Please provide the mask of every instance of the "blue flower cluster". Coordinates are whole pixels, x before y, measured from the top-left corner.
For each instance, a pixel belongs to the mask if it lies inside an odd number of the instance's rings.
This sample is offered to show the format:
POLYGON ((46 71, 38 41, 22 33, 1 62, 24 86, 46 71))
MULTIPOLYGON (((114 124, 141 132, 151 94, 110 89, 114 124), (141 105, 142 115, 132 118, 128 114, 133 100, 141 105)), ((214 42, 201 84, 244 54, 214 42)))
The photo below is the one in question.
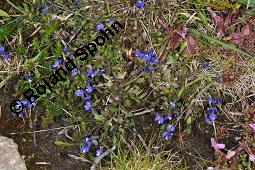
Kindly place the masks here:
POLYGON ((153 65, 158 63, 159 59, 156 56, 156 54, 154 50, 140 51, 142 50, 136 50, 134 53, 135 56, 142 59, 144 61, 150 64, 150 65, 145 68, 144 71, 145 72, 153 71, 155 68, 154 69, 153 65))
MULTIPOLYGON (((162 124, 171 120, 174 118, 174 114, 156 114, 154 119, 158 124, 162 124)), ((173 134, 176 129, 176 127, 172 125, 167 125, 166 130, 163 132, 162 137, 166 139, 167 140, 171 139, 173 136, 173 134)), ((176 106, 172 101, 168 102, 168 107, 173 110, 177 107, 176 106)))
MULTIPOLYGON (((26 107, 31 109, 33 107, 36 105, 35 100, 35 98, 33 97, 31 97, 31 101, 34 103, 31 103, 26 99, 20 101, 16 101, 16 105, 17 103, 16 107, 22 108, 23 106, 27 106, 26 107)), ((18 113, 13 113, 12 111, 12 115, 14 116, 18 115, 18 117, 22 117, 22 119, 24 115, 24 111, 21 112, 17 114, 18 113)))
MULTIPOLYGON (((205 121, 206 123, 211 124, 211 122, 214 122, 216 120, 217 116, 215 113, 217 112, 217 108, 215 107, 210 107, 208 108, 207 109, 205 115, 204 113, 205 121)), ((221 101, 218 99, 214 99, 216 98, 209 97, 207 100, 208 104, 210 105, 214 105, 221 104, 221 101)))
POLYGON ((10 55, 5 52, 5 48, 1 43, 0 45, 0 55, 2 59, 6 62, 10 61, 11 59, 10 55))
MULTIPOLYGON (((91 96, 90 94, 92 93, 94 88, 95 88, 95 85, 92 85, 92 83, 89 79, 87 82, 87 86, 86 86, 82 89, 78 89, 74 92, 75 96, 82 97, 83 101, 84 99, 85 101, 84 107, 85 111, 90 111, 92 107, 91 101, 90 101, 92 97, 91 96)), ((85 73, 88 79, 90 78, 94 78, 98 73, 104 74, 106 71, 103 69, 98 69, 94 71, 92 69, 88 68, 85 73)))
POLYGON ((172 125, 167 125, 166 130, 163 132, 162 137, 166 139, 167 140, 169 140, 173 137, 174 133, 175 129, 176 131, 176 126, 172 125))
MULTIPOLYGON (((60 58, 56 58, 58 59, 55 59, 51 65, 52 68, 57 68, 58 67, 63 63, 64 63, 60 58)), ((78 75, 78 69, 77 68, 73 68, 71 72, 71 76, 73 76, 73 77, 77 75, 78 75)), ((66 48, 64 48, 65 53, 68 49, 66 48)), ((63 68, 65 69, 67 67, 64 66, 63 68)))
MULTIPOLYGON (((89 153, 91 149, 91 148, 93 145, 97 145, 97 141, 95 142, 94 143, 95 139, 93 141, 92 138, 96 138, 98 136, 91 136, 90 138, 86 137, 85 139, 82 139, 82 145, 80 147, 80 152, 83 153, 89 153)), ((95 155, 94 159, 96 159, 104 152, 104 148, 101 146, 99 147, 95 150, 95 155)))

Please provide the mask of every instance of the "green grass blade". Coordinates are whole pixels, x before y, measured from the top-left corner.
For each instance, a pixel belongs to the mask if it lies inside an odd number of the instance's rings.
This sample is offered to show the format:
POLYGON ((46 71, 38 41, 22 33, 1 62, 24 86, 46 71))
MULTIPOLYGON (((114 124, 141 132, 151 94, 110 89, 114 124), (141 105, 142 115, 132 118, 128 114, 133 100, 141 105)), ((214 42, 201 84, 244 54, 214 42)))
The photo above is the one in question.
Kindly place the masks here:
POLYGON ((233 50, 239 53, 249 57, 251 57, 253 56, 237 48, 235 45, 231 44, 227 44, 215 38, 209 36, 195 29, 191 28, 188 29, 189 33, 190 33, 195 36, 202 37, 214 43, 216 43, 220 45, 225 48, 233 50))

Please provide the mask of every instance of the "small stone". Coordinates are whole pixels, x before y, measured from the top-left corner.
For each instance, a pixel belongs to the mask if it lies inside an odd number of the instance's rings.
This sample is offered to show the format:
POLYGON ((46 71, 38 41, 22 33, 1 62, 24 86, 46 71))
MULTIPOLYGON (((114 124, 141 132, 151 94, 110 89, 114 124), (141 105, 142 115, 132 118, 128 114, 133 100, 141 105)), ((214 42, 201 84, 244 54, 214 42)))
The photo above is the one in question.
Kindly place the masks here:
POLYGON ((21 156, 18 151, 18 147, 16 143, 11 139, 6 137, 0 136, 0 169, 3 170, 27 170, 25 163, 25 162, 21 157, 21 156))

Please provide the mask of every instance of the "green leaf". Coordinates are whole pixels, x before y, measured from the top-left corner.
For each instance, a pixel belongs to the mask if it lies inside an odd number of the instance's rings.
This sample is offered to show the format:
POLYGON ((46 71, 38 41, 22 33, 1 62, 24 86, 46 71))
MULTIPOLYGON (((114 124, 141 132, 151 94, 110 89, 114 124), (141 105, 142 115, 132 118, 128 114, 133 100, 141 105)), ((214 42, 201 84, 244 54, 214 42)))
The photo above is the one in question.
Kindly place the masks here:
POLYGON ((8 13, 0 9, 0 17, 10 17, 8 13))
POLYGON ((94 118, 99 121, 104 121, 106 119, 104 115, 101 114, 100 116, 98 113, 92 113, 94 114, 94 118))
POLYGON ((35 76, 38 80, 39 79, 41 75, 38 69, 36 67, 35 70, 35 76))
POLYGON ((187 121, 186 121, 188 125, 191 125, 192 123, 192 117, 190 115, 187 119, 187 121))
POLYGON ((56 140, 55 142, 54 140, 54 144, 59 146, 68 147, 73 146, 73 144, 66 142, 64 142, 60 140, 56 140))

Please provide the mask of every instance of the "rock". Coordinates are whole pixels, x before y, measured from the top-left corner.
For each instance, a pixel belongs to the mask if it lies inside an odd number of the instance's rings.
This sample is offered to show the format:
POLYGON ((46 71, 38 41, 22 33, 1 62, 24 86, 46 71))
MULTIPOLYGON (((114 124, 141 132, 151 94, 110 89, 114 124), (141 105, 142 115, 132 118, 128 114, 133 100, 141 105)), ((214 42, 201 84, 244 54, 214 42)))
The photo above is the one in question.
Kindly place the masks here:
POLYGON ((0 136, 0 170, 27 170, 25 163, 25 162, 21 157, 18 151, 18 147, 16 143, 11 139, 6 137, 0 136))

